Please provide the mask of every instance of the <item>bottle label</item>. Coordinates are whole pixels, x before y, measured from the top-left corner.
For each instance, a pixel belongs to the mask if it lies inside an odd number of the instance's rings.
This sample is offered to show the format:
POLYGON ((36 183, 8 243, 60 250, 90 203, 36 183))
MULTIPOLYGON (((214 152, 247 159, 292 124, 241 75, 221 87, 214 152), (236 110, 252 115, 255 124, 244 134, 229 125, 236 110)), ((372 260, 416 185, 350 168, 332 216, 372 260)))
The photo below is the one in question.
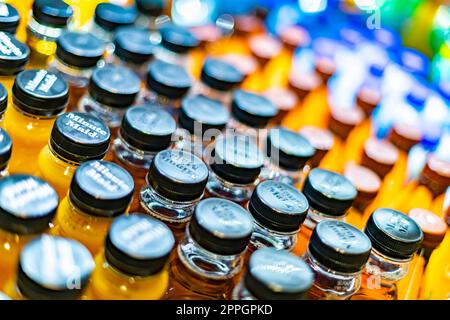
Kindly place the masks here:
POLYGON ((157 168, 166 175, 179 181, 181 180, 185 182, 197 182, 206 179, 208 175, 208 170, 206 166, 202 161, 192 154, 187 152, 175 150, 166 150, 159 153, 155 158, 157 168))
POLYGON ((16 39, 12 38, 10 34, 4 32, 0 32, 0 58, 1 56, 8 57, 21 57, 25 54, 25 50, 23 49, 23 45, 20 45, 16 39))
POLYGON ((257 189, 258 194, 261 200, 271 207, 288 214, 303 214, 308 208, 308 203, 305 197, 299 191, 292 187, 284 183, 277 182, 273 181, 265 181, 258 186, 257 189))

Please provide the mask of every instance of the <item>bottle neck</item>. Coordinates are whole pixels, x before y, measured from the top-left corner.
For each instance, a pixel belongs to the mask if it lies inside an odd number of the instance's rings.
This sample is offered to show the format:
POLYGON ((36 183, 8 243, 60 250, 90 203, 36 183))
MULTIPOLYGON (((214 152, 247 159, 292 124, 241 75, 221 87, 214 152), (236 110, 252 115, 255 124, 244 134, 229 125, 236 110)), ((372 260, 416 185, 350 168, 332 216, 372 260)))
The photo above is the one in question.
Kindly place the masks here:
POLYGON ((388 257, 377 251, 376 249, 372 248, 371 254, 365 267, 364 273, 373 277, 377 277, 381 282, 395 283, 405 277, 408 271, 409 266, 411 259, 400 260, 388 257))
POLYGON ((54 27, 47 25, 46 25, 39 23, 31 14, 28 24, 28 28, 33 34, 35 36, 39 38, 44 38, 45 40, 56 41, 62 33, 65 28, 66 27, 54 27))
POLYGON ((304 226, 311 230, 313 230, 316 225, 321 221, 326 220, 335 220, 342 221, 344 220, 347 213, 342 214, 344 215, 338 216, 334 216, 328 215, 315 209, 310 206, 308 210, 308 213, 303 225, 304 226))
POLYGON ((298 231, 290 232, 280 232, 272 230, 260 224, 258 221, 254 220, 254 227, 252 235, 249 246, 249 250, 254 251, 261 248, 269 247, 273 247, 279 250, 287 250, 289 251, 294 248, 297 242, 297 235, 298 231))

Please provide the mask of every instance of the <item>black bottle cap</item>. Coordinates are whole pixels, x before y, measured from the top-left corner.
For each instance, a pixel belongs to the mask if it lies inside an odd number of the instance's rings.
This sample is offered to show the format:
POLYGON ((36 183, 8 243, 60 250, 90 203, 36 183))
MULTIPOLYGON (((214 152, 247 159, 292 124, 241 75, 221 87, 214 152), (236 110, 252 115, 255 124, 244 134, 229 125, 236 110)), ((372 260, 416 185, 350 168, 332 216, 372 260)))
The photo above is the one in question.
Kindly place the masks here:
POLYGON ((105 256, 107 261, 116 268, 129 275, 136 276, 150 276, 162 270, 166 264, 168 260, 175 243, 174 236, 168 227, 162 222, 146 215, 134 213, 126 216, 120 216, 113 221, 106 239, 105 246, 105 256))
POLYGON ((270 159, 272 163, 276 163, 281 167, 290 170, 300 170, 306 163, 315 154, 315 150, 309 141, 298 133, 282 127, 276 127, 271 129, 267 137, 267 148, 266 146, 267 155, 270 159))
POLYGON ((150 60, 153 56, 154 50, 154 46, 150 40, 151 34, 147 29, 134 27, 124 27, 117 30, 114 39, 115 48, 114 54, 122 60, 130 62, 134 64, 141 64, 145 63, 150 60))
POLYGON ((228 110, 223 104, 215 100, 210 99, 202 95, 198 95, 196 96, 190 96, 184 99, 183 99, 180 110, 179 121, 179 125, 183 128, 187 130, 192 134, 201 133, 203 135, 208 129, 215 129, 219 131, 223 130, 228 122, 230 117, 228 110), (195 127, 201 125, 201 132, 195 132, 195 127))
POLYGON ((20 292, 27 298, 33 300, 72 300, 81 298, 82 293, 87 286, 89 279, 95 266, 94 260, 88 250, 80 243, 74 240, 61 237, 56 237, 47 235, 43 235, 29 242, 21 252, 20 256, 17 279, 17 286, 20 292))
POLYGON ((50 144, 51 148, 60 156, 64 159, 78 163, 84 162, 89 160, 102 159, 105 155, 109 147, 110 133, 109 128, 98 118, 85 113, 75 112, 68 112, 59 116, 55 122, 51 133, 50 144))
POLYGON ((233 136, 220 137, 216 141, 212 156, 210 165, 212 170, 221 178, 229 182, 240 184, 253 184, 260 174, 263 163, 263 157, 251 137, 237 135, 233 136))
POLYGON ((8 103, 8 92, 4 85, 0 83, 0 115, 4 113, 6 110, 8 103))
POLYGON ((103 55, 105 49, 104 42, 93 35, 89 33, 81 32, 65 32, 58 38, 57 43, 56 56, 67 65, 73 66, 79 68, 88 68, 95 67, 103 55))
POLYGON ((0 169, 1 169, 5 168, 9 161, 11 157, 12 149, 12 141, 10 136, 7 132, 7 131, 2 128, 0 128, 0 169))
POLYGON ((83 212, 96 216, 105 217, 113 217, 125 213, 132 199, 134 188, 134 182, 132 176, 124 169, 118 165, 107 161, 92 160, 84 163, 77 168, 71 182, 69 196, 72 203, 83 212))
POLYGON ((161 15, 163 12, 165 6, 164 1, 165 0, 136 0, 136 6, 139 12, 145 15, 150 16, 156 17, 161 15))
POLYGON ((185 95, 188 92, 192 85, 192 79, 184 68, 178 65, 167 63, 162 61, 156 60, 149 65, 147 76, 147 85, 149 89, 154 91, 158 94, 165 96, 172 99, 178 99, 185 95))
POLYGON ((187 52, 193 49, 199 45, 198 39, 189 31, 185 28, 171 23, 166 23, 160 28, 161 38, 161 45, 168 50, 173 52, 182 54, 187 52))
POLYGON ((89 85, 89 92, 93 99, 94 99, 100 103, 106 105, 119 108, 125 108, 133 104, 141 88, 140 85, 140 80, 136 74, 127 68, 119 66, 108 65, 104 67, 95 69, 91 77, 89 85))
POLYGON ((196 207, 189 226, 189 230, 192 237, 202 248, 219 255, 234 255, 242 253, 246 248, 250 239, 253 228, 253 221, 251 216, 244 208, 233 202, 225 199, 215 198, 208 198, 200 202, 196 207))
POLYGON ((274 104, 267 98, 261 95, 242 90, 236 90, 233 95, 233 101, 231 107, 232 115, 239 121, 249 126, 258 128, 265 127, 270 120, 278 114, 278 110, 274 104))
POLYGON ((412 219, 406 215, 396 210, 385 208, 377 208, 372 214, 368 221, 364 231, 371 241, 374 249, 383 254, 389 257, 400 259, 408 259, 412 257, 421 246, 423 238, 423 233, 419 225, 412 219))
POLYGON ((66 108, 68 100, 68 83, 58 74, 49 72, 43 69, 37 70, 36 69, 23 71, 16 76, 12 91, 13 100, 16 106, 25 112, 34 115, 47 117, 56 115, 60 113, 66 108))
POLYGON ((164 196, 175 201, 190 201, 202 197, 208 178, 208 170, 206 165, 197 157, 189 152, 178 150, 163 150, 156 155, 151 164, 147 179, 155 190, 164 196))
POLYGON ((243 81, 243 76, 241 72, 232 65, 220 59, 208 58, 204 62, 201 74, 201 81, 210 87, 217 90, 222 91, 228 91, 232 89, 243 81))
POLYGON ((13 34, 15 34, 20 21, 20 15, 16 8, 7 3, 4 3, 0 4, 0 31, 7 32, 13 34))
POLYGON ((53 218, 56 212, 58 204, 58 197, 56 192, 49 184, 42 180, 33 176, 27 175, 11 175, 0 180, 0 228, 9 232, 19 234, 28 234, 41 233, 49 228, 49 224, 53 218))
POLYGON ((71 6, 67 4, 62 0, 35 0, 33 4, 32 10, 33 16, 39 23, 52 26, 59 27, 65 27, 70 19, 73 15, 73 10, 71 6))
POLYGON ((14 35, 6 32, 0 31, 0 48, 3 48, 0 51, 0 75, 13 75, 18 73, 22 71, 27 63, 30 55, 30 51, 27 45, 23 43, 16 39, 14 35))
POLYGON ((327 215, 334 216, 343 216, 350 207, 357 195, 357 190, 347 178, 340 174, 322 169, 316 168, 311 170, 305 182, 302 190, 312 208, 327 215))
POLYGON ((253 193, 249 203, 248 208, 255 220, 268 229, 280 232, 293 232, 298 230, 306 217, 309 206, 306 197, 299 191, 293 187, 282 182, 270 181, 264 181, 258 185, 253 193))
POLYGON ((250 256, 248 267, 244 280, 245 287, 253 296, 260 300, 302 300, 307 299, 307 294, 309 289, 313 283, 313 274, 309 266, 300 258, 290 253, 283 250, 277 250, 274 248, 264 248, 256 251, 250 256))
POLYGON ((353 273, 362 270, 368 259, 372 248, 370 240, 363 232, 348 224, 337 220, 323 220, 317 224, 313 231, 308 247, 310 254, 322 265, 332 270, 340 272, 353 273))
POLYGON ((123 26, 128 26, 133 25, 137 17, 137 10, 133 7, 124 7, 111 3, 101 3, 96 6, 94 17, 94 20, 97 25, 104 29, 108 31, 113 31, 117 28, 123 26))
POLYGON ((176 131, 176 123, 172 116, 166 111, 156 106, 148 105, 143 105, 141 106, 133 106, 127 110, 123 118, 120 130, 121 137, 130 145, 140 150, 147 151, 160 151, 169 147, 171 143, 172 134, 176 131))

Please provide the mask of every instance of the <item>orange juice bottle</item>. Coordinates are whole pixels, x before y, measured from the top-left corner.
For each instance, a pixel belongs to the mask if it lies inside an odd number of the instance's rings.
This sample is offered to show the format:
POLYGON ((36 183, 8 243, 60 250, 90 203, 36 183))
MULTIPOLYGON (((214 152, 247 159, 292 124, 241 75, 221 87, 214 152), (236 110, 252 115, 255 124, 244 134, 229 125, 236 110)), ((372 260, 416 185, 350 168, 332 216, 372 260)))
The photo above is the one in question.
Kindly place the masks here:
POLYGON ((38 168, 37 161, 40 149, 42 149, 48 141, 52 127, 57 115, 63 112, 68 103, 68 85, 59 75, 42 70, 25 70, 18 74, 15 80, 12 92, 12 105, 7 109, 3 125, 10 135, 14 144, 10 165, 10 169, 11 173, 22 173, 35 174, 38 168))
POLYGON ((199 45, 191 53, 192 62, 191 67, 191 73, 197 80, 200 76, 203 62, 210 53, 211 46, 220 41, 224 35, 220 27, 215 24, 204 24, 206 25, 194 26, 189 29, 192 34, 199 40, 199 45))
POLYGON ((99 119, 88 114, 76 112, 68 112, 59 116, 55 122, 47 145, 42 148, 38 158, 39 175, 51 184, 56 190, 61 199, 65 197, 70 185, 74 173, 80 164, 89 160, 102 159, 105 155, 109 147, 110 132, 107 126, 99 119))
POLYGON ((371 137, 364 142, 362 154, 360 158, 360 164, 370 169, 376 173, 380 178, 380 179, 384 179, 391 171, 396 163, 399 157, 399 151, 393 144, 386 140, 381 140, 374 137, 371 137))
POLYGON ((94 261, 88 250, 82 245, 75 240, 58 237, 43 235, 33 240, 24 247, 20 255, 18 266, 17 275, 9 281, 5 289, 6 293, 14 300, 65 300, 80 299, 87 286, 88 281, 94 268, 94 261))
POLYGON ((123 300, 127 299, 134 300, 157 300, 162 298, 168 286, 169 278, 167 263, 175 242, 173 235, 170 230, 164 223, 143 214, 131 214, 131 215, 118 217, 113 222, 106 238, 104 252, 99 253, 96 258, 96 266, 91 279, 87 294, 87 299, 106 300, 123 300))
POLYGON ((309 161, 307 167, 314 168, 319 166, 324 158, 327 156, 328 152, 332 149, 335 139, 332 133, 327 129, 311 126, 303 126, 298 132, 307 139, 315 149, 316 151, 313 157, 309 161))
POLYGON ((263 95, 267 98, 276 106, 278 110, 278 115, 271 121, 275 124, 280 124, 285 116, 299 104, 299 99, 293 90, 287 88, 277 87, 273 87, 264 91, 263 95))
POLYGON ((61 202, 51 232, 56 235, 74 239, 85 245, 88 250, 94 255, 98 253, 103 244, 106 235, 114 217, 126 213, 130 204, 133 193, 133 179, 129 173, 121 167, 113 163, 104 161, 92 160, 84 163, 77 168, 73 177, 68 195, 61 202))
POLYGON ((0 179, 9 175, 8 164, 11 156, 12 150, 12 142, 11 138, 7 132, 2 128, 0 128, 0 179))
POLYGON ((23 43, 16 39, 14 35, 11 34, 4 31, 0 31, 0 45, 3 49, 0 53, 0 80, 2 85, 6 88, 9 95, 11 95, 11 89, 14 83, 15 76, 24 69, 29 60, 30 52, 29 48, 23 43))
POLYGON ((18 38, 20 41, 25 42, 26 38, 26 27, 28 23, 29 18, 29 14, 33 3, 33 0, 24 0, 20 1, 14 0, 7 0, 3 2, 10 4, 17 9, 18 12, 20 17, 20 21, 17 30, 16 34, 18 38))
POLYGON ((56 212, 58 204, 58 197, 55 191, 44 181, 35 177, 26 175, 13 175, 0 180, 0 262, 0 290, 4 285, 13 276, 17 268, 17 262, 23 246, 29 241, 39 234, 47 231, 50 223, 56 212))
POLYGON ((400 280, 398 284, 398 296, 399 300, 415 300, 419 299, 419 294, 422 283, 423 274, 430 257, 433 252, 441 243, 444 239, 447 229, 446 223, 439 217, 433 213, 427 210, 418 208, 413 208, 408 214, 412 219, 416 221, 423 231, 424 237, 421 248, 413 259, 407 274, 404 279, 400 280))
POLYGON ((306 97, 312 92, 318 89, 322 84, 322 80, 318 74, 313 72, 311 73, 305 73, 299 72, 293 68, 290 73, 288 78, 289 88, 295 92, 300 102, 304 102, 306 97))

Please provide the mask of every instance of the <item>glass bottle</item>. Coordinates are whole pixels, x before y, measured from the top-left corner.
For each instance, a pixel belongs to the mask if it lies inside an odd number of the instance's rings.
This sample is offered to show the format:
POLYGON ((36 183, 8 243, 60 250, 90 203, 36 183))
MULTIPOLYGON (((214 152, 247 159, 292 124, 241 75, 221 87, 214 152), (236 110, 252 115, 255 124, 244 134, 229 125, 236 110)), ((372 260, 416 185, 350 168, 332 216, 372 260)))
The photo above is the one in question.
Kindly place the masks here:
POLYGON ((351 298, 360 288, 362 280, 361 274, 364 266, 369 258, 372 246, 368 237, 361 231, 345 222, 333 220, 320 221, 315 227, 308 245, 308 249, 303 258, 312 270, 314 274, 314 282, 309 292, 309 298, 316 300, 346 300, 351 298))
POLYGON ((247 81, 258 69, 258 62, 254 57, 249 54, 239 53, 230 52, 222 55, 218 58, 234 66, 243 76, 243 82, 247 81))
POLYGON ((208 182, 206 186, 207 196, 224 198, 242 204, 248 200, 259 181, 258 179, 263 165, 263 158, 252 138, 240 135, 226 135, 218 138, 211 153, 205 151, 204 161, 209 165, 210 174, 208 182))
POLYGON ((4 118, 4 115, 8 105, 8 97, 9 97, 7 89, 0 83, 0 126, 4 118))
POLYGON ((258 61, 261 67, 264 68, 270 60, 276 57, 281 53, 282 49, 282 43, 276 38, 270 35, 265 33, 266 34, 258 34, 254 35, 249 38, 248 43, 250 50, 252 54, 258 61))
POLYGON ((373 247, 370 256, 363 273, 361 289, 351 298, 357 300, 396 300, 398 297, 397 292, 397 282, 404 278, 408 271, 409 265, 414 255, 420 248, 423 238, 423 233, 417 223, 412 219, 406 215, 398 211, 385 208, 378 208, 372 214, 366 226, 364 231, 371 241, 373 247))
POLYGON ((69 100, 68 111, 76 108, 79 100, 86 91, 92 73, 96 66, 101 63, 105 48, 102 41, 89 33, 79 32, 64 32, 58 39, 57 46, 54 58, 50 63, 49 70, 53 72, 58 73, 66 80, 69 85, 69 100))
POLYGON ((140 27, 148 28, 153 31, 157 29, 157 25, 156 21, 157 17, 161 16, 166 8, 166 4, 164 0, 135 0, 136 6, 138 12, 138 16, 136 21, 136 25, 140 27))
POLYGON ((377 107, 381 100, 382 96, 381 87, 384 70, 383 66, 372 64, 369 68, 366 78, 359 89, 356 98, 356 104, 365 112, 366 116, 370 116, 375 108, 377 107))
POLYGON ((0 48, 3 48, 0 51, 0 80, 2 85, 6 88, 9 95, 11 94, 11 90, 14 83, 15 77, 17 74, 24 70, 25 67, 28 62, 30 55, 30 50, 27 45, 17 40, 14 35, 0 30, 0 48))
POLYGON ((306 167, 305 166, 305 171, 318 167, 324 158, 332 148, 334 143, 334 139, 333 135, 329 130, 322 128, 311 126, 303 126, 298 132, 304 137, 308 140, 315 150, 315 154, 309 161, 306 167))
POLYGON ((0 6, 0 12, 1 10, 2 14, 0 17, 0 31, 5 32, 7 32, 14 35, 16 32, 21 18, 19 13, 15 7, 7 3, 1 3, 0 6))
POLYGON ((298 186, 302 180, 304 166, 308 160, 314 156, 315 150, 308 140, 301 136, 301 135, 286 128, 277 126, 271 129, 267 137, 267 141, 263 148, 267 157, 265 160, 265 164, 260 176, 261 180, 271 180, 280 181, 294 186, 298 186))
POLYGON ((141 189, 140 196, 140 203, 144 212, 166 223, 174 233, 177 242, 182 237, 186 223, 190 220, 195 207, 203 196, 208 177, 208 170, 205 164, 196 156, 188 152, 180 150, 163 150, 156 155, 152 162, 146 178, 146 185, 141 189))
POLYGON ((186 235, 177 248, 177 255, 170 263, 170 283, 165 298, 169 300, 187 300, 196 299, 209 300, 226 299, 230 298, 233 285, 233 279, 241 270, 243 263, 242 255, 245 251, 251 235, 253 222, 250 214, 242 207, 228 200, 216 198, 209 198, 200 202, 197 206, 191 220, 186 229, 186 235))
POLYGON ((68 86, 66 81, 59 75, 42 69, 38 70, 24 70, 17 75, 14 84, 12 91, 12 104, 6 111, 3 126, 10 135, 14 143, 10 164, 10 173, 20 173, 35 174, 39 168, 37 163, 40 150, 45 146, 49 139, 53 124, 57 115, 63 112, 67 105, 68 99, 68 86))
POLYGON ((176 133, 176 139, 175 148, 187 151, 193 153, 201 158, 203 155, 204 149, 211 148, 214 140, 221 135, 225 127, 229 120, 230 114, 224 105, 203 95, 185 97, 182 101, 178 119, 179 127, 176 133))
POLYGON ((59 37, 67 27, 68 24, 73 15, 73 8, 62 0, 35 0, 32 9, 32 14, 29 19, 27 29, 27 44, 31 50, 30 65, 34 68, 46 68, 48 62, 48 58, 52 56, 56 50, 56 42, 59 37))
POLYGON ((301 255, 306 252, 308 243, 316 224, 323 220, 336 220, 343 221, 348 211, 357 195, 357 190, 350 181, 344 176, 335 172, 318 168, 310 170, 302 188, 303 193, 307 199, 309 204, 308 214, 299 233, 298 243, 294 251, 296 254, 301 255))
POLYGON ((126 109, 133 104, 141 88, 139 78, 132 71, 127 68, 119 66, 108 65, 94 70, 90 79, 88 92, 80 99, 78 106, 78 110, 92 115, 102 120, 110 129, 114 133, 119 127, 126 109))
POLYGON ((292 69, 289 75, 289 87, 297 96, 300 101, 304 101, 305 99, 310 93, 318 88, 322 85, 322 81, 318 74, 311 72, 299 72, 298 70, 292 69))
POLYGON ((306 263, 294 255, 284 251, 277 250, 273 248, 264 248, 256 251, 250 256, 247 270, 243 279, 234 289, 232 295, 233 300, 306 300, 308 291, 313 282, 313 273, 306 263))
POLYGON ((281 124, 281 123, 285 116, 299 104, 299 100, 295 92, 288 88, 277 87, 273 87, 264 91, 263 95, 271 101, 278 109, 278 113, 276 117, 271 121, 275 124, 281 124))
POLYGON ((8 283, 5 290, 10 297, 15 300, 68 300, 81 299, 95 265, 92 257, 88 250, 78 242, 74 240, 46 235, 42 235, 26 245, 21 253, 16 278, 8 283))
POLYGON ((297 242, 297 235, 304 220, 305 220, 309 206, 306 198, 300 191, 289 185, 281 182, 271 181, 265 181, 257 185, 247 206, 248 211, 252 214, 254 221, 254 226, 252 236, 247 251, 252 252, 258 249, 266 247, 272 247, 278 250, 285 250, 289 251, 293 249, 297 242))
POLYGON ((133 179, 129 173, 121 167, 113 163, 105 161, 93 160, 82 164, 76 170, 72 180, 68 194, 60 203, 56 217, 53 223, 52 234, 77 240, 81 243, 95 256, 103 245, 104 239, 112 222, 115 217, 128 212, 128 210, 133 194, 134 186, 133 179))
POLYGON ((75 171, 80 165, 80 164, 89 160, 102 159, 105 155, 109 147, 110 133, 109 129, 100 119, 88 114, 76 112, 68 112, 59 116, 55 122, 47 145, 43 147, 39 155, 39 175, 51 184, 56 190, 60 198, 63 199, 68 191, 75 171))
POLYGON ((361 165, 368 167, 376 173, 382 179, 392 170, 399 157, 399 151, 393 144, 386 140, 380 140, 374 137, 370 137, 364 144, 363 151, 361 158, 361 165))
POLYGON ((154 300, 163 298, 168 286, 169 278, 167 264, 171 252, 175 243, 173 235, 167 226, 163 223, 146 215, 133 213, 127 216, 120 216, 113 221, 106 238, 104 252, 99 253, 96 257, 96 267, 93 273, 87 295, 88 298, 98 300, 154 300))
POLYGON ((5 177, 9 175, 8 164, 10 160, 12 151, 12 141, 10 135, 2 128, 0 128, 0 179, 5 177))
POLYGON ((49 184, 38 178, 26 175, 11 175, 0 180, 0 259, 2 262, 0 265, 0 288, 4 287, 5 283, 13 277, 17 268, 17 262, 21 251, 24 245, 39 234, 47 231, 56 212, 58 204, 58 197, 55 191, 49 184))

